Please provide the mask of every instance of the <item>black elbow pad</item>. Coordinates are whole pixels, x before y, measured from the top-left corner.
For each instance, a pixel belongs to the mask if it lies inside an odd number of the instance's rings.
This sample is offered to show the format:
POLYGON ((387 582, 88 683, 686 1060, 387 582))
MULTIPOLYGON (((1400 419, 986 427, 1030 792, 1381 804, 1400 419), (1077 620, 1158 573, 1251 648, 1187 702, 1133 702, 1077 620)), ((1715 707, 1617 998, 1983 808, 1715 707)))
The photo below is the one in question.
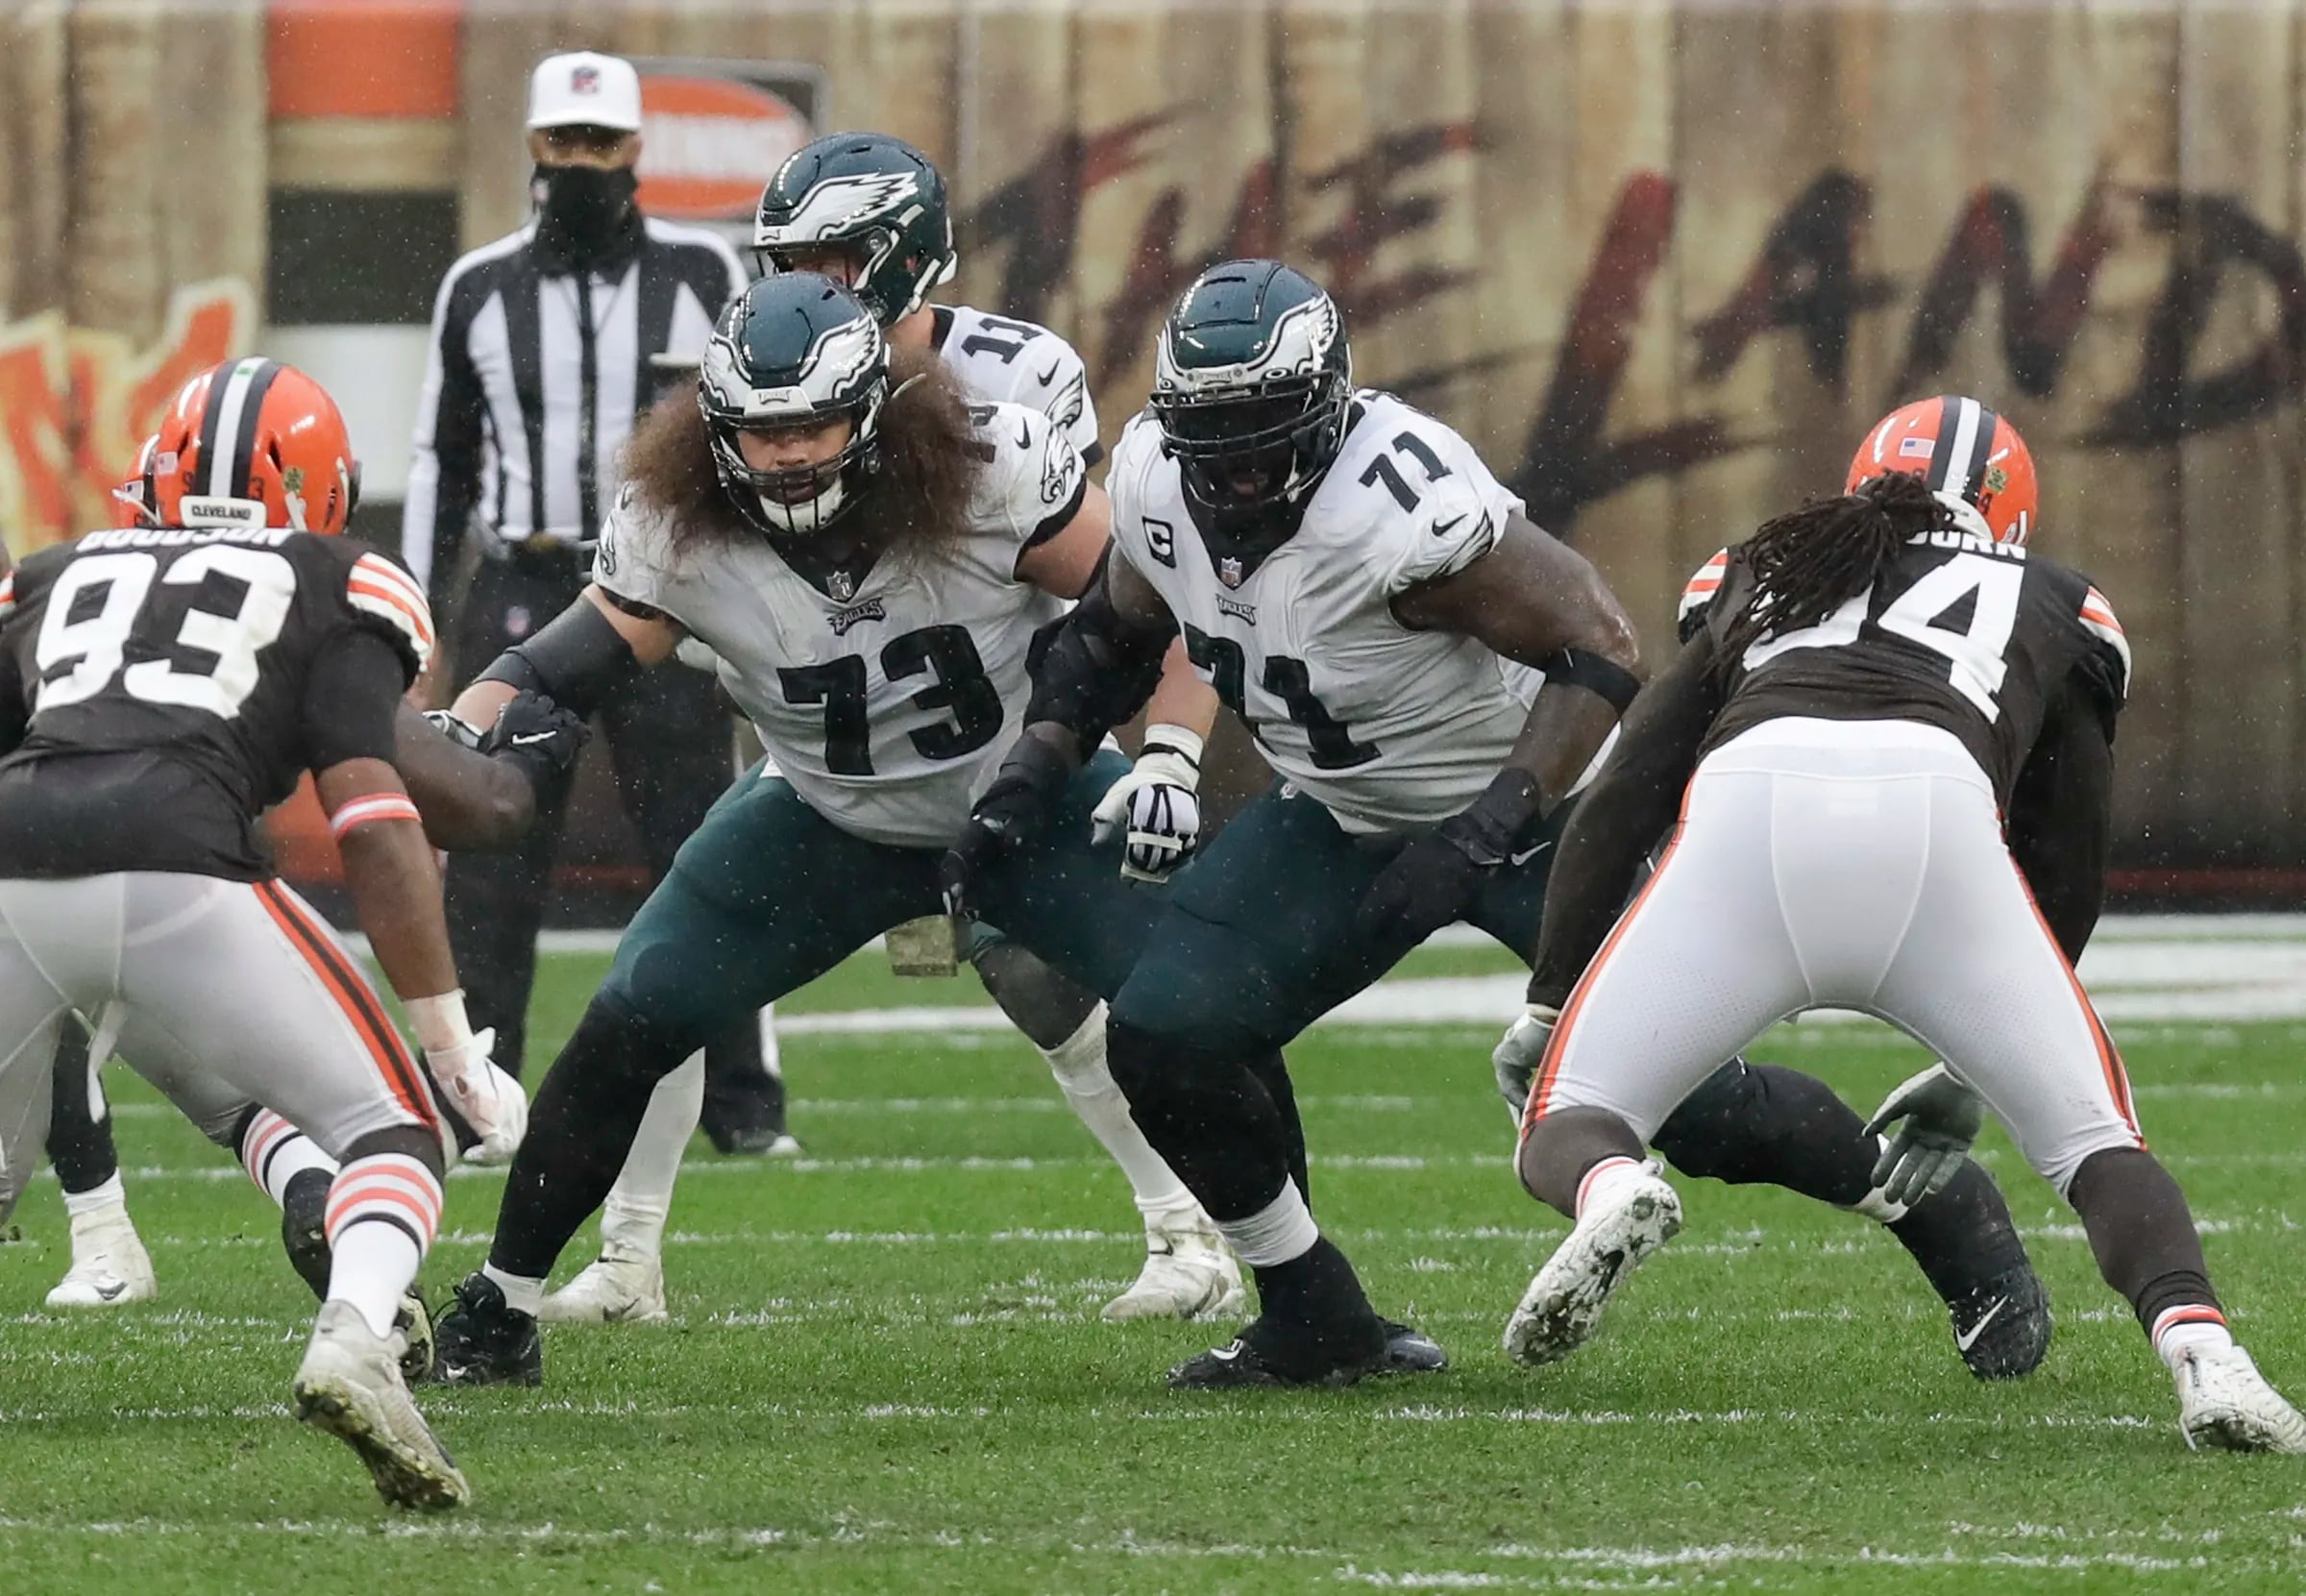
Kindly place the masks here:
POLYGON ((580 716, 590 718, 609 693, 642 670, 629 646, 604 614, 591 601, 581 598, 535 634, 504 651, 478 679, 508 683, 519 690, 541 693, 580 716))
POLYGON ((1033 671, 1034 688, 1024 716, 1027 724, 1044 722, 1059 724, 1076 736, 1083 750, 1093 749, 1113 726, 1125 721, 1148 700, 1158 682, 1172 634, 1129 626, 1116 610, 1101 580, 1095 583, 1055 632, 1033 671))

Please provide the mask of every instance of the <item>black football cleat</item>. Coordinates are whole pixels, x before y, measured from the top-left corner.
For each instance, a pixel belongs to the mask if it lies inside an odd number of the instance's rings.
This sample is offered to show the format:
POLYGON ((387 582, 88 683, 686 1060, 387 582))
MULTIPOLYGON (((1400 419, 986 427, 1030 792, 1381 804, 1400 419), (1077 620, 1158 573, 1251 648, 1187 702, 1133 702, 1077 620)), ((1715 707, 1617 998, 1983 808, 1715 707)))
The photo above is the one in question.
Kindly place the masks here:
POLYGON ((455 1303, 434 1325, 434 1376, 441 1384, 469 1386, 504 1385, 538 1387, 542 1382, 541 1338, 536 1317, 509 1309, 498 1285, 478 1271, 454 1288, 455 1303))
POLYGON ((2029 1264, 2024 1263, 1950 1302, 1949 1311, 1955 1345, 1972 1374, 1979 1380, 2017 1379, 2031 1373, 2044 1361, 2052 1337, 2053 1319, 2047 1290, 2029 1264))
POLYGON ((333 1177, 324 1169, 308 1168, 292 1177, 282 1194, 282 1244, 289 1263, 317 1299, 327 1300, 332 1258, 325 1228, 326 1206, 333 1177))
POLYGON ((797 1156, 802 1150, 787 1127, 786 1099, 783 1080, 765 1071, 738 1086, 708 1080, 700 1123, 712 1145, 724 1156, 797 1156))
POLYGON ((1171 1368, 1166 1381, 1172 1389, 1198 1390, 1341 1387, 1353 1385, 1364 1377, 1386 1372, 1387 1345, 1384 1343, 1363 1354, 1341 1354, 1324 1349, 1311 1349, 1301 1358, 1283 1358, 1275 1346, 1285 1338, 1261 1320, 1248 1326, 1227 1345, 1204 1351, 1171 1368))
POLYGON ((1449 1367, 1449 1355, 1435 1339, 1409 1325, 1381 1316, 1386 1341, 1382 1366, 1373 1372, 1386 1375, 1434 1373, 1449 1367))

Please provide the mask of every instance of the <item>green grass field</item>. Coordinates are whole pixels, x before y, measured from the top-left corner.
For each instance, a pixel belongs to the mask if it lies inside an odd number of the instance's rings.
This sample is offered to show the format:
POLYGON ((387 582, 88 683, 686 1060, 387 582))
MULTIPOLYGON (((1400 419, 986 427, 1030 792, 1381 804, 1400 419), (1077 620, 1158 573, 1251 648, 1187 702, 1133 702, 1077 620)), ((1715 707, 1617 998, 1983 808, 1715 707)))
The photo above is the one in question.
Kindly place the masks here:
MULTIPOLYGON (((671 1326, 552 1333, 542 1392, 429 1392, 424 1403, 477 1488, 469 1512, 418 1522, 383 1510, 349 1453, 289 1420, 283 1401, 312 1306, 278 1253, 275 1215, 258 1191, 127 1074, 113 1070, 132 1203, 160 1270, 161 1300, 102 1319, 37 1310, 67 1256, 56 1186, 37 1184, 0 1255, 0 1592, 880 1591, 1012 1592, 1735 1588, 1817 1591, 2297 1590, 2306 1585, 2306 1461, 2189 1455, 2167 1379, 2052 1195, 1992 1132, 1985 1154, 2005 1182, 2060 1311, 2048 1366, 2017 1387, 1980 1387, 1961 1370, 1937 1304, 1893 1242, 1867 1223, 1779 1194, 1686 1181, 1687 1229, 1623 1298, 1599 1342, 1543 1374, 1510 1365, 1497 1346, 1504 1316, 1563 1226, 1519 1193, 1486 1060, 1495 1025, 1323 1028, 1292 1051, 1314 1156, 1314 1203, 1381 1302, 1437 1334, 1457 1359, 1442 1376, 1230 1401, 1168 1393, 1164 1368, 1226 1327, 1105 1327, 1095 1309, 1134 1272, 1141 1247, 1124 1185, 1067 1114, 1028 1046, 1004 1032, 799 1034, 785 1049, 807 1160, 786 1165, 717 1160, 699 1140, 674 1213, 671 1326)), ((2295 1203, 2306 1109, 2298 1025, 2121 1025, 2148 1134, 2190 1191, 2240 1335, 2277 1382, 2306 1395, 2295 1203)), ((1821 1024, 1777 1034, 1757 1053, 1818 1068, 1867 1107, 1918 1058, 1873 1028, 1821 1024)), ((790 1004, 790 1012, 975 1000, 961 983, 893 983, 868 954, 790 1004)), ((502 1177, 452 1180, 448 1227, 426 1273, 436 1293, 482 1258, 502 1177)), ((547 1052, 571 1027, 602 961, 549 959, 534 1036, 547 1052)), ((1483 954, 1427 952, 1415 973, 1459 975, 1502 968, 1483 954)))

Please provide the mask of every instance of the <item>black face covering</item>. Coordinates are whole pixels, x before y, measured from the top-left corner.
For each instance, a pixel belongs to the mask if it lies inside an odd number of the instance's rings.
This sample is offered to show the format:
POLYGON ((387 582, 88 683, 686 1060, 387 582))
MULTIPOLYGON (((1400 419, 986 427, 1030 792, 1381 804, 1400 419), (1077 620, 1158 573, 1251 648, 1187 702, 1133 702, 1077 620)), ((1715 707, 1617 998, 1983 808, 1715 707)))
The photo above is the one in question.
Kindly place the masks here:
POLYGON ((611 169, 578 165, 538 165, 532 178, 531 192, 539 212, 535 245, 547 257, 571 267, 601 267, 628 258, 641 241, 641 218, 634 201, 638 177, 631 167, 611 169))

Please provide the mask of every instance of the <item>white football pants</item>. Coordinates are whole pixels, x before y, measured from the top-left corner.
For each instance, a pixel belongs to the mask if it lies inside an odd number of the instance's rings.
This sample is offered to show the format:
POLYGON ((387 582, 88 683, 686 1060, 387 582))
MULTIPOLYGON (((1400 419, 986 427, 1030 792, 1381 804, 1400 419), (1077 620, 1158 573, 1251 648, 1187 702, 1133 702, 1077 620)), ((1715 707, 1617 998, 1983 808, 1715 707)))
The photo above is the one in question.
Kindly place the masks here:
POLYGON ((363 1135, 403 1126, 436 1131, 436 1117, 425 1079, 360 967, 310 907, 280 882, 251 884, 180 873, 126 872, 65 880, 0 880, 0 1213, 21 1189, 39 1154, 46 1111, 26 1106, 24 1093, 46 1101, 58 1030, 75 1009, 94 1017, 118 1004, 117 1052, 210 1137, 223 1142, 251 1103, 262 1104, 302 1129, 332 1158, 363 1135))
POLYGON ((1778 719, 1733 739, 1698 765, 1673 844, 1648 886, 1624 914, 1565 1006, 1532 1098, 1531 1118, 1576 1106, 1614 1112, 1646 1142, 1691 1089, 1778 1021, 1805 1011, 1829 1006, 1878 1016, 1937 1053, 2006 1125, 2026 1160, 2062 1193, 2084 1160, 2098 1150, 2143 1146, 2121 1061, 2008 853, 1989 778, 1953 735, 1913 722, 1778 719))

